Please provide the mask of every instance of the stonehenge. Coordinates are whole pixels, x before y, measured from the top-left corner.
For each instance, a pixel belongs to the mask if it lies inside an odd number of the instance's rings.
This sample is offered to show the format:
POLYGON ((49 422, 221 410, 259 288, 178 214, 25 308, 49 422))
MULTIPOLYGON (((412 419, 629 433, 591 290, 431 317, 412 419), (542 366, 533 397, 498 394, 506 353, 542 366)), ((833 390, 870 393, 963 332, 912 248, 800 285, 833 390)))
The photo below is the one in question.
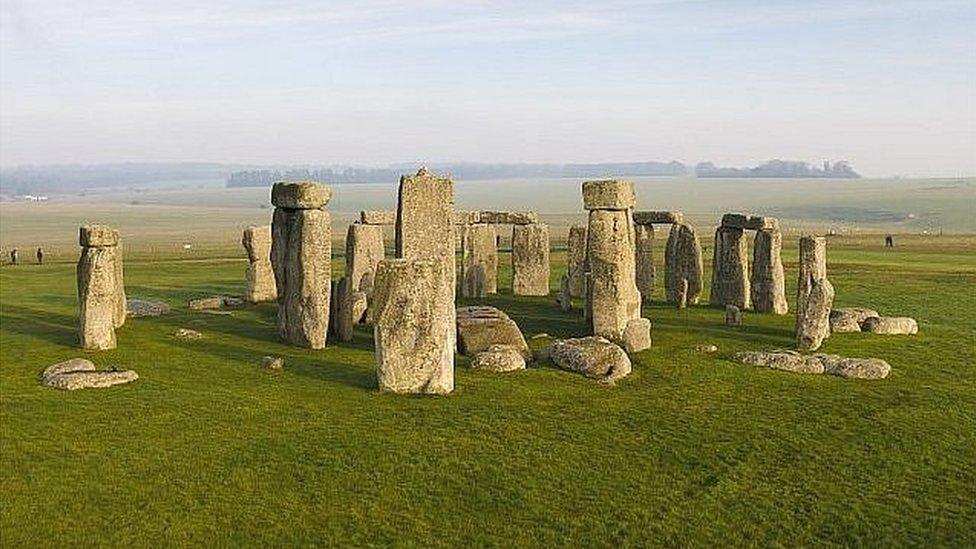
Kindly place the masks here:
POLYGON ((83 349, 94 350, 107 350, 116 348, 115 329, 123 325, 126 315, 126 308, 121 251, 119 249, 120 239, 118 231, 103 225, 88 225, 80 228, 79 239, 82 250, 76 269, 79 304, 80 344, 83 349))
POLYGON ((331 289, 331 218, 326 208, 332 193, 327 186, 313 182, 277 182, 272 189, 272 202, 275 207, 272 226, 271 261, 275 277, 278 304, 277 325, 279 337, 284 341, 297 346, 318 349, 325 348, 329 324, 331 289))
POLYGON ((81 358, 74 358, 47 367, 42 373, 41 382, 43 386, 64 390, 74 390, 88 388, 105 388, 138 380, 138 374, 132 370, 97 370, 95 364, 89 360, 81 358))
POLYGON ((797 294, 797 306, 795 326, 796 344, 799 351, 808 352, 817 350, 830 333, 829 317, 834 296, 834 288, 827 278, 826 265, 826 239, 822 237, 806 236, 800 238, 799 259, 799 272, 797 294))
POLYGON ((381 226, 370 224, 354 223, 349 225, 347 232, 345 246, 345 276, 350 279, 350 291, 364 291, 367 296, 371 293, 377 265, 385 257, 385 250, 383 238, 383 230, 381 226))
POLYGON ((547 225, 538 223, 513 226, 512 247, 512 294, 518 296, 544 296, 549 294, 550 265, 549 260, 549 230, 547 225))
POLYGON ((465 355, 473 356, 488 349, 494 345, 505 345, 515 349, 527 358, 531 358, 531 353, 522 333, 516 323, 504 312, 494 307, 486 306, 470 306, 458 308, 456 317, 459 352, 465 355))
POLYGON ((747 309, 751 307, 751 296, 749 288, 747 245, 742 228, 721 226, 716 230, 713 253, 713 272, 710 299, 710 305, 722 307, 729 305, 734 305, 741 309, 747 309))
POLYGON ((713 273, 710 300, 710 304, 716 306, 734 305, 743 310, 749 309, 783 315, 788 313, 788 305, 785 296, 784 272, 780 255, 782 237, 777 219, 770 217, 752 216, 736 213, 723 214, 720 226, 716 229, 713 253, 713 273), (756 231, 751 274, 748 259, 748 246, 743 232, 747 230, 756 231))
POLYGON ((599 180, 583 182, 582 189, 584 207, 588 212, 586 255, 587 277, 586 316, 595 335, 621 343, 632 353, 650 347, 650 322, 641 318, 641 296, 636 283, 634 228, 631 214, 635 203, 633 184, 627 181, 599 180))
POLYGON ((585 287, 585 264, 586 242, 586 226, 572 226, 569 230, 567 241, 567 272, 569 280, 569 293, 571 297, 584 297, 585 287))
POLYGON ((553 341, 545 352, 551 362, 561 369, 580 373, 589 378, 597 379, 601 384, 612 385, 618 380, 630 374, 632 369, 631 361, 623 349, 607 339, 599 336, 588 336, 588 337, 564 339, 553 341))
POLYGON ((277 291, 270 257, 271 253, 271 226, 258 227, 252 226, 244 230, 242 238, 242 244, 247 254, 248 260, 244 298, 249 303, 272 301, 277 298, 277 291))
POLYGON ((681 308, 698 303, 703 287, 703 265, 701 245, 695 230, 691 225, 684 223, 677 223, 671 226, 665 249, 665 289, 667 302, 681 308))
POLYGON ((460 293, 463 298, 482 298, 489 294, 497 294, 497 271, 498 261, 495 226, 487 223, 477 223, 462 225, 462 252, 460 293))
POLYGON ((654 284, 656 275, 653 252, 655 235, 654 234, 654 226, 650 224, 635 224, 635 257, 636 283, 643 300, 650 300, 653 294, 654 284))
POLYGON ((784 271, 780 255, 782 244, 782 237, 780 232, 776 230, 757 230, 754 241, 753 258, 750 283, 751 287, 750 292, 752 304, 755 311, 780 315, 788 314, 788 305, 785 295, 785 280, 784 271))
POLYGON ((892 367, 885 360, 874 358, 849 358, 836 355, 820 353, 805 355, 793 350, 778 349, 771 351, 746 351, 735 353, 731 356, 731 360, 744 364, 797 373, 814 374, 827 374, 854 379, 865 379, 870 380, 887 378, 892 367))

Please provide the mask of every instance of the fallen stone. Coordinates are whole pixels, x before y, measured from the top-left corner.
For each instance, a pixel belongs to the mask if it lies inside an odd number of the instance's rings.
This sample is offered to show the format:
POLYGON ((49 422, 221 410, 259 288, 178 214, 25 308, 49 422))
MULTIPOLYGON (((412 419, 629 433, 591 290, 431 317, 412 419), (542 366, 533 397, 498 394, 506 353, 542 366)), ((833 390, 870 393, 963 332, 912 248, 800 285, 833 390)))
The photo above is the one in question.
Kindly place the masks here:
POLYGON ((133 370, 118 371, 112 370, 98 371, 91 361, 79 358, 69 360, 47 367, 42 374, 42 385, 63 390, 73 390, 87 388, 102 388, 130 382, 138 379, 138 375, 133 370))
POLYGON ((161 301, 154 301, 132 298, 127 300, 126 305, 127 311, 127 315, 132 318, 147 317, 155 317, 167 314, 171 311, 169 305, 161 301))
POLYGON ((674 224, 683 223, 683 213, 679 211, 635 211, 632 215, 634 223, 638 225, 663 224, 674 224))
POLYGON ((624 348, 627 353, 635 353, 650 348, 652 343, 650 334, 651 328, 651 323, 649 319, 637 317, 630 320, 620 338, 620 343, 624 348))
POLYGON ((479 223, 500 224, 525 225, 538 223, 538 217, 536 213, 531 211, 481 211, 479 217, 479 223))
POLYGON ((456 319, 459 351, 465 355, 473 356, 480 352, 488 350, 492 345, 507 345, 519 350, 522 355, 527 358, 532 357, 524 337, 517 325, 506 313, 494 307, 484 306, 458 307, 456 319))
POLYGON ((320 209, 327 205, 331 197, 332 192, 330 187, 313 181, 301 181, 299 182, 279 182, 274 184, 271 194, 272 204, 276 207, 290 209, 320 209))
POLYGON ((792 350, 776 350, 772 351, 749 351, 734 353, 731 359, 744 364, 798 373, 815 374, 821 374, 825 372, 823 363, 814 355, 804 355, 792 350))
POLYGON ((897 335, 910 335, 918 333, 918 327, 915 319, 908 317, 882 317, 872 317, 865 319, 861 326, 863 331, 876 334, 897 335))
POLYGON ((825 373, 853 379, 885 379, 891 371, 891 367, 885 360, 874 358, 844 358, 837 355, 819 354, 816 355, 824 365, 825 373))
POLYGON ((394 225, 396 222, 396 212, 391 210, 383 211, 376 211, 364 210, 360 212, 360 223, 367 225, 394 225))
POLYGON ((42 378, 73 372, 92 371, 96 370, 95 364, 90 360, 82 358, 73 358, 47 367, 42 373, 42 378))
POLYGON ((698 352, 709 353, 714 353, 718 351, 718 347, 713 344, 699 344, 691 346, 691 349, 698 352))
POLYGON ((239 298, 224 296, 214 296, 203 298, 196 298, 188 301, 188 308, 195 311, 216 310, 226 307, 235 307, 243 305, 243 300, 239 298))
POLYGON ((526 360, 521 351, 513 345, 492 345, 487 350, 477 353, 471 363, 473 369, 495 372, 508 372, 525 369, 526 367, 526 360))
POLYGON ((582 191, 585 210, 630 210, 634 208, 636 201, 636 197, 633 185, 630 181, 604 180, 595 180, 582 183, 582 191))
POLYGON ((879 312, 866 308, 853 307, 851 308, 841 308, 831 310, 829 320, 831 333, 854 332, 860 332, 862 323, 869 318, 874 317, 880 317, 879 312))
POLYGON ((203 334, 200 332, 195 330, 184 328, 179 328, 174 332, 173 336, 178 339, 191 340, 197 340, 202 338, 203 334))
POLYGON ((630 374, 632 368, 630 359, 621 347, 600 336, 590 336, 581 338, 557 340, 551 343, 548 348, 548 357, 558 368, 580 373, 588 377, 596 379, 602 383, 612 385, 618 380, 630 374))
POLYGON ((743 313, 737 306, 731 305, 726 305, 725 310, 725 326, 738 327, 742 325, 743 313))
POLYGON ((284 365, 284 360, 282 357, 270 356, 265 356, 262 360, 262 366, 264 369, 275 370, 279 370, 283 369, 284 365))

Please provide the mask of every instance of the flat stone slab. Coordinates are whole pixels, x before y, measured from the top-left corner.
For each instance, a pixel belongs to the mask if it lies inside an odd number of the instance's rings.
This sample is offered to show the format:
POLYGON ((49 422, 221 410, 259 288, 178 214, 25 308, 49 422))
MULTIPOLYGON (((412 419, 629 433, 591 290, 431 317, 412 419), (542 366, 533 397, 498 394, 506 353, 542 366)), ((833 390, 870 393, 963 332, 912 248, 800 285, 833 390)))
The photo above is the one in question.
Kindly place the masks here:
POLYGON ((99 371, 91 361, 81 358, 75 358, 47 367, 42 374, 42 385, 63 390, 73 390, 87 388, 102 388, 134 381, 138 378, 137 372, 130 370, 119 371, 111 370, 99 371))
POLYGON ((749 216, 739 213, 728 213, 722 216, 721 225, 723 227, 747 230, 766 231, 772 231, 779 229, 777 218, 762 216, 749 216))
POLYGON ((877 311, 871 309, 856 307, 850 308, 840 308, 831 310, 829 318, 830 328, 831 332, 835 333, 850 332, 862 332, 861 324, 870 317, 881 317, 877 311))
POLYGON ((612 210, 623 210, 632 209, 636 203, 636 197, 633 185, 630 181, 616 180, 596 180, 583 182, 582 187, 584 210, 597 210, 601 209, 612 210))
POLYGON ((770 351, 749 351, 732 354, 732 360, 745 364, 799 373, 818 374, 825 373, 853 379, 884 379, 889 375, 891 368, 887 362, 881 359, 873 358, 848 358, 830 354, 820 353, 809 355, 804 355, 794 351, 781 349, 770 351))
POLYGON ((635 211, 632 215, 634 223, 639 225, 662 224, 674 224, 683 223, 683 212, 679 211, 635 211))
POLYGON ((522 370, 526 368, 526 361, 520 349, 512 345, 492 345, 487 350, 477 353, 471 363, 471 367, 474 369, 492 372, 509 372, 518 370, 522 370))
POLYGON ((190 310, 202 311, 207 310, 218 310, 227 307, 235 307, 243 305, 243 300, 239 298, 227 296, 212 296, 210 297, 190 299, 187 305, 190 310))
POLYGON ((470 306, 457 308, 456 322, 457 326, 459 350, 462 354, 472 356, 487 350, 494 345, 509 345, 519 350, 523 357, 530 358, 531 353, 523 335, 515 322, 505 313, 499 309, 489 306, 470 306))
POLYGON ((360 212, 360 223, 367 225, 395 225, 396 221, 396 211, 390 210, 364 210, 360 212))
POLYGON ((164 302, 131 298, 126 301, 127 316, 131 318, 148 317, 155 317, 164 315, 170 312, 170 306, 164 302))
POLYGON ((120 236, 118 231, 106 225, 87 225, 80 227, 79 233, 79 243, 81 247, 110 247, 119 245, 120 236))
POLYGON ((195 330, 184 328, 178 328, 172 335, 178 339, 189 340, 196 340, 204 338, 201 332, 195 330))
POLYGON ((862 331, 870 333, 890 335, 912 335, 918 333, 918 326, 916 320, 910 317, 882 317, 872 317, 865 319, 861 325, 862 331))
POLYGON ((619 346, 600 336, 589 336, 589 337, 566 339, 553 341, 548 348, 548 357, 558 368, 580 373, 587 377, 596 379, 603 384, 612 385, 618 380, 630 374, 632 367, 630 360, 625 351, 619 346))
POLYGON ((525 225, 538 223, 538 217, 536 213, 532 211, 481 211, 479 214, 479 223, 500 224, 525 225))
POLYGON ((320 209, 327 205, 331 197, 331 188, 321 183, 310 181, 301 181, 299 182, 279 182, 274 184, 271 194, 271 201, 274 206, 289 209, 320 209))

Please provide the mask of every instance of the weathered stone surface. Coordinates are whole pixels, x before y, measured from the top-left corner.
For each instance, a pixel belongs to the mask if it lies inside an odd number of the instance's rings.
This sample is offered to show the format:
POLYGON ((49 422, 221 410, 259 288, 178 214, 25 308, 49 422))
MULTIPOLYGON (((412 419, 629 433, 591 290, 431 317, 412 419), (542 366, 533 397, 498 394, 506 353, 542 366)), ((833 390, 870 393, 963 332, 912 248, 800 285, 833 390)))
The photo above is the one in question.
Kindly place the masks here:
POLYGON ((627 325, 620 339, 620 343, 628 354, 641 351, 651 347, 651 323, 649 319, 639 317, 630 320, 627 325))
POLYGON ((784 315, 788 313, 788 303, 785 296, 785 279, 783 266, 781 258, 782 236, 778 231, 757 231, 754 242, 752 267, 751 272, 751 299, 753 309, 758 312, 784 315))
POLYGON ((82 250, 77 266, 77 283, 79 302, 80 342, 82 348, 90 350, 104 350, 116 348, 115 323, 119 296, 118 291, 116 261, 117 257, 114 247, 87 247, 82 250))
POLYGON ((102 388, 130 382, 139 378, 136 372, 130 370, 120 371, 109 370, 105 371, 98 371, 93 363, 85 359, 75 358, 51 366, 45 369, 42 375, 42 385, 63 390, 73 390, 87 388, 102 388))
POLYGON ((644 225, 638 224, 634 226, 635 244, 635 256, 636 284, 643 301, 650 301, 653 294, 656 272, 654 262, 654 226, 649 224, 644 225))
POLYGON ((481 215, 481 211, 463 210, 456 210, 454 213, 454 221, 456 225, 466 225, 480 223, 481 215))
POLYGON ((270 356, 265 356, 262 360, 262 367, 266 369, 273 370, 280 370, 284 368, 284 360, 282 357, 270 356))
POLYGON ((570 226, 567 242, 567 272, 569 276, 569 289, 571 297, 584 297, 585 293, 585 268, 586 240, 586 227, 582 226, 570 226))
POLYGON ((456 320, 459 350, 464 355, 473 355, 486 350, 493 345, 507 345, 517 349, 526 357, 531 357, 528 346, 521 331, 515 322, 504 312, 494 307, 486 306, 470 306, 458 308, 456 320))
POLYGON ((777 218, 762 216, 750 216, 744 224, 742 228, 749 230, 762 231, 779 231, 779 226, 777 218))
POLYGON ((385 211, 381 210, 369 211, 371 210, 364 210, 360 212, 360 223, 367 225, 395 225, 396 221, 396 211, 390 210, 385 211))
POLYGON ((339 341, 347 342, 353 340, 355 322, 354 315, 352 308, 352 295, 353 293, 351 281, 348 277, 344 277, 334 284, 335 291, 331 298, 335 304, 333 308, 335 314, 330 321, 334 326, 334 331, 339 341))
POLYGON ((721 227, 738 229, 744 229, 748 221, 748 216, 740 213, 727 213, 723 215, 720 224, 721 227))
POLYGON ((378 264, 385 256, 382 227, 375 225, 351 224, 348 228, 346 238, 345 274, 350 280, 350 291, 364 291, 368 297, 371 292, 376 269, 378 264))
POLYGON ((830 333, 829 317, 834 295, 833 287, 826 277, 826 240, 821 237, 805 236, 800 239, 797 308, 795 327, 798 350, 806 352, 813 351, 819 348, 830 333))
POLYGON ((665 250, 665 289, 668 302, 683 308, 685 304, 698 304, 703 285, 702 275, 703 271, 702 252, 699 240, 693 227, 686 224, 674 224, 670 231, 665 250))
POLYGON ((751 307, 751 298, 749 285, 748 248, 742 229, 723 227, 716 229, 713 259, 713 273, 710 300, 710 304, 714 306, 734 305, 744 310, 751 307))
POLYGON ((203 298, 196 298, 188 300, 187 306, 191 310, 199 311, 210 310, 218 310, 227 307, 239 306, 242 303, 240 299, 227 296, 212 296, 203 298))
POLYGON ((455 262, 456 230, 454 222, 454 189, 452 180, 448 177, 430 174, 425 168, 421 168, 416 175, 400 177, 396 230, 396 258, 429 260, 441 263, 443 268, 439 266, 438 272, 444 276, 448 285, 440 290, 445 293, 444 298, 453 303, 456 285, 455 280, 455 262))
POLYGON ((508 372, 526 369, 526 363, 525 358, 520 350, 513 346, 509 345, 492 345, 487 350, 477 353, 471 363, 473 369, 495 372, 508 372))
POLYGON ((749 351, 734 353, 731 358, 735 361, 745 364, 798 373, 815 374, 824 374, 824 364, 814 355, 803 355, 793 350, 775 350, 773 351, 749 351))
POLYGON ((525 225, 538 223, 538 217, 535 211, 482 211, 479 215, 479 223, 500 224, 525 225))
POLYGON ((246 270, 244 299, 251 303, 274 301, 277 297, 277 290, 270 258, 271 250, 271 226, 256 227, 252 226, 244 230, 242 238, 242 244, 246 251, 248 258, 248 265, 246 270))
POLYGON ((191 340, 195 340, 204 338, 201 332, 195 330, 184 328, 178 328, 173 334, 174 337, 178 339, 191 340))
MULTIPOLYGON (((636 203, 636 196, 632 182, 620 180, 597 180, 593 181, 587 181, 582 184, 583 201, 585 210, 632 210, 636 203)), ((628 222, 630 222, 630 216, 628 212, 628 222)))
POLYGON ((684 223, 683 213, 679 211, 635 211, 632 215, 635 224, 639 225, 660 224, 673 224, 684 223))
POLYGON ((570 280, 568 274, 563 274, 560 281, 560 291, 557 296, 556 301, 557 304, 563 312, 570 312, 572 309, 572 299, 570 289, 570 280))
POLYGON ((589 272, 587 307, 594 334, 615 341, 620 341, 629 322, 640 317, 641 297, 636 284, 635 253, 633 229, 629 210, 590 210, 587 234, 587 260, 589 272))
POLYGON ((738 327, 742 325, 743 313, 736 305, 725 305, 725 326, 738 327))
POLYGON ((126 303, 128 316, 133 318, 144 317, 154 317, 168 314, 171 310, 169 305, 161 301, 154 301, 138 299, 128 299, 126 303))
POLYGON ((864 320, 861 326, 863 331, 877 334, 900 335, 910 335, 918 333, 918 327, 915 319, 908 317, 882 317, 870 317, 864 320))
POLYGON ((874 358, 844 358, 837 355, 819 354, 813 355, 819 358, 824 365, 825 373, 853 379, 884 379, 890 374, 891 366, 885 360, 874 358))
POLYGON ((374 327, 374 340, 379 390, 383 392, 447 394, 454 389, 454 352, 456 333, 453 299, 445 300, 443 286, 447 275, 441 272, 446 262, 409 259, 393 259, 380 262, 374 287, 373 302, 368 313, 374 327))
POLYGON ((294 345, 316 349, 324 348, 329 325, 331 289, 331 228, 329 212, 319 209, 298 209, 276 208, 273 215, 271 259, 276 281, 278 310, 277 323, 279 337, 284 341, 294 345))
POLYGON ((699 352, 708 353, 714 353, 718 351, 718 347, 713 344, 699 344, 691 346, 692 350, 699 352))
POLYGON ((600 336, 588 336, 590 337, 558 340, 552 342, 548 348, 548 357, 558 368, 580 373, 588 377, 597 379, 602 383, 612 385, 618 380, 630 374, 632 367, 631 362, 625 351, 618 345, 600 336))
POLYGON ((120 235, 118 231, 106 225, 88 225, 80 227, 79 233, 79 245, 82 247, 111 247, 118 246, 120 241, 120 235))
POLYGON ((512 248, 513 295, 522 296, 544 296, 549 294, 550 261, 549 246, 549 230, 547 225, 541 224, 513 225, 512 248))
POLYGON ((870 317, 881 317, 877 311, 865 308, 852 307, 854 308, 841 308, 831 310, 829 320, 831 333, 852 332, 858 332, 862 331, 861 324, 870 317))
POLYGON ((116 328, 123 326, 127 317, 126 294, 124 286, 124 274, 122 252, 121 246, 106 248, 113 254, 115 289, 115 302, 113 316, 113 321, 116 328))
POLYGON ((332 192, 329 186, 313 181, 301 181, 299 182, 278 182, 274 184, 271 194, 272 204, 276 207, 290 209, 321 209, 327 205, 331 197, 332 192))
POLYGON ((364 291, 353 291, 350 295, 350 306, 352 314, 354 324, 363 323, 368 306, 368 298, 364 291))
POLYGON ((467 298, 482 298, 489 294, 497 294, 497 274, 498 260, 495 225, 487 224, 473 224, 462 227, 461 296, 467 298))

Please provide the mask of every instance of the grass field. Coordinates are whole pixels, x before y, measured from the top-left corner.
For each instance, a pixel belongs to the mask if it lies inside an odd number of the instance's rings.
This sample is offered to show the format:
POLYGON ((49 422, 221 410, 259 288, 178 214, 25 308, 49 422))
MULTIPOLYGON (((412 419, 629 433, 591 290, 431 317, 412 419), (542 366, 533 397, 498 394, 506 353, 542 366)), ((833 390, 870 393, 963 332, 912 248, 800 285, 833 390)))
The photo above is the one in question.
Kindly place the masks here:
MULTIPOLYGON (((634 355, 634 373, 612 389, 548 366, 505 375, 474 372, 458 357, 455 394, 439 399, 377 394, 370 332, 360 328, 353 342, 311 352, 276 342, 273 304, 246 307, 226 317, 189 312, 185 299, 216 293, 241 294, 245 264, 234 240, 190 260, 163 253, 156 258, 135 247, 125 266, 129 297, 164 299, 176 307, 173 314, 155 319, 131 319, 118 333, 119 349, 91 355, 98 365, 134 368, 141 376, 134 384, 100 390, 61 392, 39 386, 38 374, 47 365, 78 355, 74 267, 70 257, 48 265, 4 266, 0 271, 0 541, 4 547, 114 545, 549 545, 572 546, 693 545, 722 546, 899 545, 973 547, 976 535, 976 237, 903 237, 895 250, 882 250, 876 236, 830 239, 829 272, 840 306, 866 306, 919 319, 918 336, 835 335, 825 343, 825 352, 885 358, 894 369, 886 381, 861 381, 760 370, 725 360, 732 351, 790 346, 793 317, 747 314, 743 328, 724 327, 723 312, 699 306, 678 312, 655 300, 644 309, 653 324, 654 348, 634 355), (206 335, 201 341, 179 341, 170 335, 178 327, 194 327, 206 335), (266 354, 283 355, 287 366, 279 373, 258 366, 266 354), (719 345, 717 355, 697 354, 688 347, 701 342, 719 345)), ((485 301, 506 310, 527 334, 583 335, 579 314, 564 314, 547 298, 514 298, 505 292, 485 301)), ((796 239, 788 238, 784 252, 791 306, 796 276, 796 239)), ((553 288, 564 267, 562 253, 554 253, 553 288)), ((503 267, 502 288, 511 274, 503 267)))

